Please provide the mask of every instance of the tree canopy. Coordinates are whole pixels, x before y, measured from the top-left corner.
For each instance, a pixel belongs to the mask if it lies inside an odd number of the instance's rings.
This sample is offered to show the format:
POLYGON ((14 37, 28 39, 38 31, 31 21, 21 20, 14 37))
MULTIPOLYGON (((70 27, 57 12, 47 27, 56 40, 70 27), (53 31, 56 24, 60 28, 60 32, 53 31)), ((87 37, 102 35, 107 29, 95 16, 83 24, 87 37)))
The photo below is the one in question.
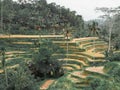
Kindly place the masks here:
MULTIPOLYGON (((74 33, 78 31, 79 31, 83 30, 84 26, 84 22, 82 16, 80 15, 76 15, 76 12, 74 11, 69 11, 71 10, 62 6, 57 5, 54 3, 47 4, 46 0, 20 0, 16 1, 8 0, 2 0, 0 3, 2 12, 0 12, 2 16, 1 17, 1 21, 3 18, 3 27, 4 31, 3 33, 20 34, 35 34, 35 31, 40 30, 44 31, 47 30, 47 32, 52 32, 52 30, 56 30, 57 35, 58 34, 63 32, 63 28, 66 28, 67 24, 71 25, 69 26, 76 30, 74 33)), ((2 33, 2 29, 1 32, 2 33)))

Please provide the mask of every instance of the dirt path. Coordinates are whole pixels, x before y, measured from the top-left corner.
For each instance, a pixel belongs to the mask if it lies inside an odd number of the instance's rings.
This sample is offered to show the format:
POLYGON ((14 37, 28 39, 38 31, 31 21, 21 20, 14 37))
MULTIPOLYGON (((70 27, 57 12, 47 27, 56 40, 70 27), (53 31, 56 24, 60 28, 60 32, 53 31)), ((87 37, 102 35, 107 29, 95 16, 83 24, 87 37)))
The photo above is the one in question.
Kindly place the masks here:
POLYGON ((76 71, 71 74, 79 76, 82 78, 85 78, 89 75, 82 73, 84 72, 76 71))
POLYGON ((50 85, 54 82, 54 80, 50 79, 46 81, 40 86, 40 90, 44 90, 48 89, 50 85))

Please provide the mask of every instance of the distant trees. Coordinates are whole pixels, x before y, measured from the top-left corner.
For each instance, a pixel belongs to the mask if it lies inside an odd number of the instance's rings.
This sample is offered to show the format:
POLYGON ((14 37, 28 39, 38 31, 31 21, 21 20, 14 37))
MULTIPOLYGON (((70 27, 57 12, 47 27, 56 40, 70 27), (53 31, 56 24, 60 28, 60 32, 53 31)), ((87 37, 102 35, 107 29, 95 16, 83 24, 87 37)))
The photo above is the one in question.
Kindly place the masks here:
MULTIPOLYGON (((7 31, 13 34, 35 34, 37 27, 38 27, 43 31, 48 30, 46 31, 53 32, 54 29, 56 32, 56 34, 58 34, 62 33, 62 29, 69 23, 71 28, 72 27, 75 27, 73 28, 77 31, 73 33, 79 32, 80 34, 81 32, 84 28, 84 22, 82 18, 82 16, 78 15, 77 16, 75 11, 70 11, 70 10, 55 4, 56 3, 53 3, 47 4, 46 0, 18 0, 17 2, 10 0, 2 0, 1 3, 2 4, 4 4, 1 12, 0 13, 3 13, 3 16, 0 17, 3 17, 3 25, 4 23, 6 29, 4 29, 4 34, 7 31), (11 26, 8 28, 6 27, 11 26)), ((2 18, 1 19, 2 21, 2 18)))
POLYGON ((118 52, 114 53, 112 53, 107 57, 106 58, 107 60, 112 61, 120 61, 120 53, 118 52))
POLYGON ((105 14, 101 16, 102 18, 103 20, 104 18, 104 22, 102 26, 104 30, 101 32, 104 33, 105 32, 106 33, 104 37, 105 37, 105 40, 106 38, 109 43, 108 51, 109 53, 111 49, 111 45, 112 46, 116 47, 114 48, 119 47, 118 43, 116 43, 120 41, 118 41, 119 39, 117 38, 120 38, 119 34, 118 36, 119 30, 117 29, 120 29, 120 27, 118 25, 120 24, 119 20, 120 22, 119 15, 120 17, 119 9, 120 11, 120 7, 114 8, 109 8, 103 7, 101 8, 97 8, 97 10, 102 12, 105 14))

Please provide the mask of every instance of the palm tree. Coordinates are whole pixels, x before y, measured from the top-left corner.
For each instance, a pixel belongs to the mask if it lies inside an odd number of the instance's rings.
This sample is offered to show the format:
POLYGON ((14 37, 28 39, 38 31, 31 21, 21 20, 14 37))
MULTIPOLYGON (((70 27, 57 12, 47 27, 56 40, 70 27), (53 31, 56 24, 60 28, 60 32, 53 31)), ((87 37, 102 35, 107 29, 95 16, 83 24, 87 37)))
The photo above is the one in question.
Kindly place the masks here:
POLYGON ((108 39, 109 37, 108 41, 109 39, 108 45, 108 49, 107 53, 108 51, 108 55, 111 49, 111 39, 112 33, 112 29, 114 25, 114 20, 115 18, 114 17, 117 12, 118 12, 116 7, 114 10, 113 8, 109 8, 103 7, 102 8, 98 8, 95 10, 98 10, 99 12, 99 10, 105 14, 101 17, 104 18, 106 18, 107 19, 109 23, 108 22, 109 26, 108 24, 109 28, 109 35, 108 39))
MULTIPOLYGON (((68 39, 70 33, 68 29, 69 29, 70 26, 71 25, 67 24, 65 29, 67 30, 64 30, 63 28, 63 32, 65 32, 66 42, 66 50, 67 52, 66 53, 68 59, 69 48, 68 39)), ((66 63, 67 65, 67 61, 66 59, 66 63)))
MULTIPOLYGON (((89 25, 90 34, 89 35, 95 36, 99 36, 100 27, 99 29, 98 24, 98 23, 94 21, 93 20, 92 25, 89 25)), ((94 47, 95 50, 95 40, 93 41, 94 43, 93 45, 94 47)))
POLYGON ((70 31, 66 30, 66 35, 65 35, 67 38, 66 42, 67 40, 67 59, 68 57, 68 45, 69 47, 68 42, 68 36, 69 32, 70 31))
POLYGON ((92 25, 88 25, 88 27, 90 31, 89 36, 92 36, 90 35, 95 36, 99 36, 100 27, 99 29, 98 27, 98 23, 94 21, 93 20, 92 25))

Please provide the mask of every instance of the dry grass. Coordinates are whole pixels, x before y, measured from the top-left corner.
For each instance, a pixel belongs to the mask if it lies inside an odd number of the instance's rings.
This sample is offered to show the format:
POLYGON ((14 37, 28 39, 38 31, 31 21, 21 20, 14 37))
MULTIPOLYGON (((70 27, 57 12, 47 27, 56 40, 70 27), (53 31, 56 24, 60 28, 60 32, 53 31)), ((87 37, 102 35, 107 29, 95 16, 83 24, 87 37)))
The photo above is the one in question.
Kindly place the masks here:
POLYGON ((79 42, 90 40, 95 40, 99 38, 97 37, 87 37, 83 38, 76 38, 71 41, 74 42, 81 41, 79 42))
POLYGON ((76 69, 80 69, 80 65, 72 64, 65 64, 62 66, 71 66, 72 68, 72 66, 76 68, 76 69))
POLYGON ((0 73, 3 73, 3 70, 1 68, 0 73))
POLYGON ((34 44, 31 42, 12 42, 12 44, 34 44))
POLYGON ((89 67, 85 69, 88 71, 95 72, 99 73, 104 74, 103 67, 104 69, 104 66, 101 66, 97 67, 89 67))
POLYGON ((42 36, 36 35, 9 35, 11 36, 7 35, 0 35, 0 38, 40 38, 38 37, 45 38, 53 38, 60 37, 64 37, 64 35, 40 35, 42 36))
POLYGON ((55 81, 51 79, 47 80, 41 85, 43 86, 40 86, 40 90, 46 90, 50 87, 49 86, 55 81))
POLYGON ((72 67, 68 66, 63 66, 61 67, 65 70, 69 70, 68 71, 74 70, 72 67))
POLYGON ((77 76, 78 76, 84 79, 85 78, 88 76, 82 73, 84 72, 76 71, 71 74, 77 76))
POLYGON ((68 61, 75 61, 81 63, 85 66, 89 66, 82 60, 76 59, 64 58, 63 60, 67 62, 68 61))
POLYGON ((94 57, 103 57, 104 59, 105 56, 103 54, 94 52, 88 51, 83 53, 86 54, 87 54, 94 57))
MULTIPOLYGON (((19 67, 19 64, 16 64, 12 66, 7 66, 7 69, 11 69, 14 68, 19 67)), ((0 73, 3 73, 3 71, 4 70, 0 69, 0 73)))
POLYGON ((7 54, 6 55, 16 54, 20 53, 18 54, 24 54, 26 52, 22 51, 10 51, 5 53, 7 54))

